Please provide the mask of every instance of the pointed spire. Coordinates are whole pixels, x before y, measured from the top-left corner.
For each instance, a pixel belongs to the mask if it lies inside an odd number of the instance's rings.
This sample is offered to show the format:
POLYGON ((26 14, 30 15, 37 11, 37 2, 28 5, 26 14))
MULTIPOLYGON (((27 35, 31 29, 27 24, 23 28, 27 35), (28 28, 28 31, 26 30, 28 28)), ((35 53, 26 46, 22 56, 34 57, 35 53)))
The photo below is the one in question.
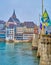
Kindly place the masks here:
POLYGON ((12 17, 15 18, 16 18, 15 10, 14 9, 12 17))

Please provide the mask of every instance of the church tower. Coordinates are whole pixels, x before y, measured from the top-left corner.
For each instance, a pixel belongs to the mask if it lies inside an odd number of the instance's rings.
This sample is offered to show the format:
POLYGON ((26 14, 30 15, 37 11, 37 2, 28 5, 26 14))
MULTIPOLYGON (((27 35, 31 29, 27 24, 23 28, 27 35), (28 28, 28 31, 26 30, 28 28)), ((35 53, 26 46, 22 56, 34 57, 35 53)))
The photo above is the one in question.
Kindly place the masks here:
POLYGON ((14 18, 16 18, 15 10, 14 9, 12 16, 14 18))

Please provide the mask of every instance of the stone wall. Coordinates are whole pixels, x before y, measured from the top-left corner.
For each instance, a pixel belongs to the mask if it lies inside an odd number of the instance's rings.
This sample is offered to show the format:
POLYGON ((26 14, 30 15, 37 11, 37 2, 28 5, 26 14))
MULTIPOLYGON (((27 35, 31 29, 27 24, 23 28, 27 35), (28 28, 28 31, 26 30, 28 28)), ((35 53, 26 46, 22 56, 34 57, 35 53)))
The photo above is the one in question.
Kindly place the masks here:
POLYGON ((32 49, 38 49, 38 34, 33 34, 33 38, 32 45, 32 49))
POLYGON ((51 65, 51 35, 43 35, 41 39, 41 49, 42 47, 41 51, 40 64, 41 65, 51 65))

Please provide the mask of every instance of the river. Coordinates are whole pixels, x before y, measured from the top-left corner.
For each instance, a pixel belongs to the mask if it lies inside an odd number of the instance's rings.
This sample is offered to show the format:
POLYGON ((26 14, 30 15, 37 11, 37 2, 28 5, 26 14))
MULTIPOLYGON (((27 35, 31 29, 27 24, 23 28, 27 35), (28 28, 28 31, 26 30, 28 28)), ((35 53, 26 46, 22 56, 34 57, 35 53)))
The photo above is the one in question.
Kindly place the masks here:
POLYGON ((32 50, 32 44, 30 43, 10 43, 0 42, 0 65, 39 65, 39 58, 37 58, 36 53, 37 51, 32 50))

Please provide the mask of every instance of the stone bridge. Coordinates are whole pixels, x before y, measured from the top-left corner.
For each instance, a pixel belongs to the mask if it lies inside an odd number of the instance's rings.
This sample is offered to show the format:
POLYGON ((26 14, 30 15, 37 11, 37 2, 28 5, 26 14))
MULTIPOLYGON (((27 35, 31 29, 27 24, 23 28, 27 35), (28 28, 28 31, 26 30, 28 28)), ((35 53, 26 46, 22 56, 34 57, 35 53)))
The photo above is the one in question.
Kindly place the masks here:
POLYGON ((40 64, 38 65, 51 65, 51 35, 44 35, 46 34, 42 35, 41 36, 39 39, 38 35, 34 34, 36 35, 33 35, 33 39, 32 44, 33 49, 37 48, 37 57, 40 57, 40 64), (38 41, 33 41, 36 39, 38 41), (35 36, 36 36, 36 37, 35 38, 35 36))

